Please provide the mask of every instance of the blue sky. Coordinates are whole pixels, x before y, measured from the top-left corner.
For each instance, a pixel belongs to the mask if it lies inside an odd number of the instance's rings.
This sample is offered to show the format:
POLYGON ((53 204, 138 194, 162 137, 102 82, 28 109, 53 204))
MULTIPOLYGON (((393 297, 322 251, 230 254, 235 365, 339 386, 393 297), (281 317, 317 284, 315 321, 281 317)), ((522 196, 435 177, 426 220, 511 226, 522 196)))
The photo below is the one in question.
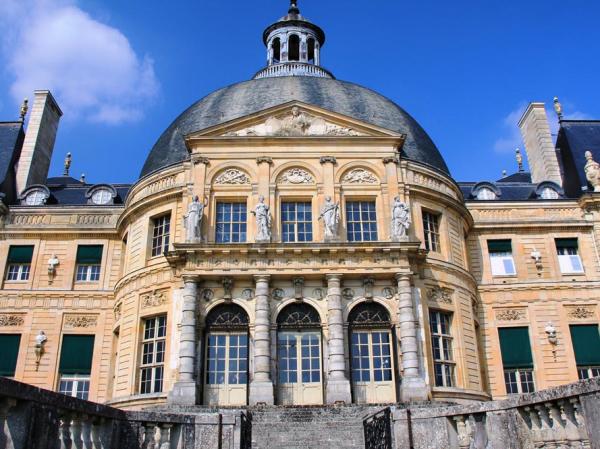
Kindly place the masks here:
MULTIPOLYGON (((600 66, 599 2, 540 0, 471 1, 345 0, 299 0, 301 12, 323 28, 328 35, 321 62, 339 78, 367 86, 392 99, 414 116, 436 142, 457 181, 498 180, 503 169, 515 172, 514 148, 521 145, 516 123, 524 106, 531 101, 545 101, 550 108, 553 95, 560 96, 567 118, 600 118, 600 90, 596 87, 600 66)), ((216 89, 249 78, 264 65, 266 55, 261 39, 263 29, 286 12, 289 3, 285 0, 240 1, 197 1, 1 0, 0 9, 1 46, 0 51, 0 120, 15 119, 22 96, 32 97, 33 88, 53 90, 64 112, 54 152, 51 175, 60 175, 64 154, 73 152, 72 176, 86 174, 88 182, 135 182, 151 147, 176 116, 192 103, 216 89)))

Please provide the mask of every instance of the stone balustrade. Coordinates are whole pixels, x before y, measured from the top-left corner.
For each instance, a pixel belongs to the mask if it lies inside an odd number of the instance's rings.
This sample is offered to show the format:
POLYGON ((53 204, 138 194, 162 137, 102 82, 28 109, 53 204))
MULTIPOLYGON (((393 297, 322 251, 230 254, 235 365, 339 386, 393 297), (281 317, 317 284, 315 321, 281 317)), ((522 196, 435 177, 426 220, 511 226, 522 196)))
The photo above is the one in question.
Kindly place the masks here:
POLYGON ((394 447, 421 449, 434 447, 438 449, 518 449, 545 448, 549 449, 584 448, 600 449, 600 378, 595 378, 530 394, 513 396, 505 400, 444 407, 432 404, 415 404, 406 409, 397 407, 393 414, 394 447))
POLYGON ((299 62, 292 62, 288 63, 273 65, 265 68, 258 72, 254 77, 254 79, 258 79, 272 77, 295 76, 309 76, 323 78, 333 78, 333 75, 328 71, 316 65, 299 62))
POLYGON ((4 378, 0 378, 0 449, 189 449, 194 448, 195 430, 194 417, 163 413, 125 411, 63 395, 4 378))

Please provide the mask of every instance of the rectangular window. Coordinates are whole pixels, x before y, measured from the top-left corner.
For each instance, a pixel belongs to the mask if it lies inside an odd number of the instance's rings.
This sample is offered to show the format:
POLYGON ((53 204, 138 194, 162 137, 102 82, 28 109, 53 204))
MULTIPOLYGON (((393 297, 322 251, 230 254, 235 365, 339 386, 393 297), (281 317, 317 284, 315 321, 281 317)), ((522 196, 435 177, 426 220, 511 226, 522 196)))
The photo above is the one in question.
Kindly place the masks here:
POLYGON ((144 320, 144 326, 141 355, 140 374, 140 394, 158 393, 162 392, 163 386, 164 369, 166 338, 166 325, 167 317, 164 315, 144 320))
POLYGON ((437 252, 441 252, 440 242, 439 223, 439 215, 429 212, 423 211, 422 215, 424 234, 424 240, 426 249, 430 251, 437 252))
POLYGON ((578 243, 577 238, 569 238, 565 239, 555 239, 556 246, 559 264, 561 273, 565 274, 580 273, 584 272, 581 260, 578 254, 578 243))
POLYGON ((512 254, 512 249, 511 240, 489 240, 487 241, 490 260, 492 276, 511 276, 516 274, 515 266, 512 254))
POLYGON ((579 379, 585 379, 600 376, 600 337, 599 328, 597 324, 591 325, 571 325, 570 330, 576 361, 579 377, 579 379))
POLYGON ((451 387, 454 386, 454 368, 455 364, 453 360, 452 341, 453 341, 450 328, 451 324, 451 314, 438 311, 430 311, 429 317, 430 319, 430 325, 434 366, 435 386, 451 387))
POLYGON ((374 201, 348 201, 346 204, 346 214, 347 236, 348 241, 378 241, 377 231, 376 204, 374 201))
POLYGON ((76 282, 87 282, 98 281, 100 277, 100 270, 102 258, 103 246, 101 245, 79 245, 77 250, 76 263, 76 282))
POLYGON ((247 207, 245 203, 233 202, 219 202, 217 205, 216 230, 216 243, 238 243, 246 241, 247 223, 247 207))
POLYGON ((505 382, 507 394, 513 394, 530 393, 535 391, 535 385, 533 375, 533 362, 529 337, 528 327, 514 327, 510 328, 498 328, 505 382))
POLYGON ((82 399, 88 400, 90 379, 92 364, 94 344, 94 335, 64 335, 62 342, 59 366, 59 371, 60 377, 58 389, 59 392, 82 399))
POLYGON ((20 334, 0 334, 0 348, 1 352, 0 363, 0 376, 7 377, 14 377, 16 368, 21 336, 20 334))
POLYGON ((284 202, 281 206, 281 216, 282 238, 283 242, 308 242, 312 241, 312 204, 309 202, 284 202))
POLYGON ((158 217, 153 220, 153 231, 151 251, 151 256, 153 257, 160 256, 169 250, 171 216, 172 215, 167 214, 162 216, 158 217))
POLYGON ((6 281, 27 281, 29 278, 34 246, 22 246, 10 246, 8 255, 7 264, 6 281))

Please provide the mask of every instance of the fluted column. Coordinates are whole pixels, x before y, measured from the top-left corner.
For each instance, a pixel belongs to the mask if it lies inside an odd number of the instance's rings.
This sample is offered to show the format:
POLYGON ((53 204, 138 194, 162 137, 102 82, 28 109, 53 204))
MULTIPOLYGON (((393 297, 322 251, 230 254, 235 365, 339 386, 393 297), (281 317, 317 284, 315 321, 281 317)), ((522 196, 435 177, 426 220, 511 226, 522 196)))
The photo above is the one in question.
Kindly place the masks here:
POLYGON ((406 272, 396 274, 398 289, 398 311, 399 333, 401 343, 403 376, 400 392, 401 399, 403 402, 427 400, 427 387, 419 369, 419 340, 417 334, 416 317, 413 303, 411 281, 412 273, 406 272))
POLYGON ((250 385, 250 396, 249 394, 250 405, 263 404, 274 404, 274 399, 273 384, 271 379, 270 330, 269 284, 270 275, 255 275, 255 313, 254 346, 254 373, 252 381, 250 385))
POLYGON ((181 321, 180 326, 179 357, 179 377, 173 388, 169 396, 169 402, 174 404, 189 405, 195 405, 197 401, 197 388, 194 376, 195 372, 197 323, 196 317, 197 313, 198 281, 198 277, 184 277, 184 284, 181 321))
POLYGON ((328 289, 327 301, 328 309, 328 372, 326 391, 326 402, 329 404, 342 403, 351 403, 351 396, 350 383, 345 373, 345 353, 341 291, 341 282, 342 276, 338 274, 327 275, 328 289))

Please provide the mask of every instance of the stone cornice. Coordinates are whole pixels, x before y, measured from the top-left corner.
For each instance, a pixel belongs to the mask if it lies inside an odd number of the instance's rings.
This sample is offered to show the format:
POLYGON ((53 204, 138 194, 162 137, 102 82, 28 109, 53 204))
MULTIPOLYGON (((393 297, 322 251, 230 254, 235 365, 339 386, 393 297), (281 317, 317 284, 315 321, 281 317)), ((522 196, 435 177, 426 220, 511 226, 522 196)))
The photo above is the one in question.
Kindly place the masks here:
POLYGON ((342 274, 356 274, 373 272, 394 274, 403 269, 409 269, 411 259, 424 260, 427 252, 420 248, 420 242, 415 241, 398 243, 384 242, 325 244, 315 243, 289 246, 248 244, 222 245, 174 244, 175 250, 168 253, 167 258, 172 268, 176 270, 177 275, 211 275, 227 273, 233 275, 254 275, 263 274, 267 270, 274 274, 288 275, 337 273, 342 274))
POLYGON ((550 281, 545 283, 535 282, 527 282, 511 284, 479 284, 478 289, 481 292, 491 292, 522 291, 551 291, 564 290, 575 291, 579 289, 588 290, 596 290, 600 288, 600 281, 584 281, 578 282, 562 281, 550 281))

